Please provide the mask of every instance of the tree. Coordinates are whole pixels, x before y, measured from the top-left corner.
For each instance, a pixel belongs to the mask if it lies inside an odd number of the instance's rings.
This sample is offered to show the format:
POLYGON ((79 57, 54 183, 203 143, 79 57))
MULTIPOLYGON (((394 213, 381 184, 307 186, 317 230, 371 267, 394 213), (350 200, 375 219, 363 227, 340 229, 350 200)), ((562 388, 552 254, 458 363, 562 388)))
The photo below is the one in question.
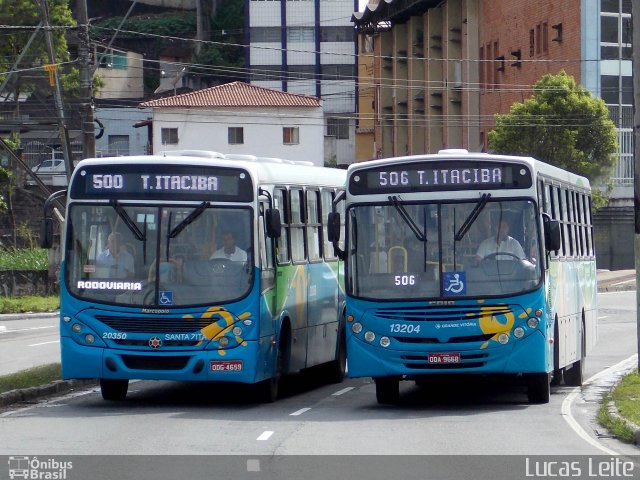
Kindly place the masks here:
MULTIPOLYGON (((36 83, 33 76, 33 67, 50 63, 43 30, 35 37, 28 50, 24 51, 28 42, 42 18, 42 11, 40 7, 42 0, 0 0, 0 24, 15 26, 15 29, 3 32, 3 40, 0 45, 0 82, 4 81, 7 72, 14 68, 20 73, 13 75, 12 81, 8 84, 12 87, 12 93, 15 99, 19 98, 20 94, 29 92, 36 88, 36 83), (20 63, 14 66, 14 61, 23 53, 20 63)), ((57 63, 68 60, 69 56, 65 35, 66 27, 75 25, 69 6, 68 0, 47 0, 49 15, 49 22, 53 29, 52 34, 57 63)), ((40 79, 48 79, 48 74, 41 69, 40 79)), ((6 95, 5 91, 0 94, 6 95)))
POLYGON ((600 180, 606 183, 617 156, 617 135, 615 125, 609 117, 609 112, 603 100, 593 97, 591 93, 582 86, 577 85, 573 77, 562 71, 556 75, 547 74, 535 84, 533 96, 521 103, 514 103, 509 114, 496 114, 496 127, 488 135, 490 149, 497 153, 532 156, 538 159, 584 176, 593 181, 600 180))

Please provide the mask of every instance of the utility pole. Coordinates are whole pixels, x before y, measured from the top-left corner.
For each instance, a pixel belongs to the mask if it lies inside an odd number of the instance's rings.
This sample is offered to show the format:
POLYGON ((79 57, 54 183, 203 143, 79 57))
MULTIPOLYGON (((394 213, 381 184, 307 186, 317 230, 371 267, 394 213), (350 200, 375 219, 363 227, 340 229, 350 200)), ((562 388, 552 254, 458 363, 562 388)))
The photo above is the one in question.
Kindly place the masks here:
MULTIPOLYGON (((633 131, 634 159, 634 216, 635 224, 634 247, 636 275, 636 290, 640 292, 640 177, 640 75, 633 75, 633 96, 634 100, 633 123, 634 127, 633 131)), ((632 72, 640 65, 640 0, 632 0, 632 30, 633 34, 632 39, 633 50, 632 57, 632 72)), ((640 354, 640 296, 636 294, 637 313, 636 311, 637 335, 637 343, 638 351, 640 354)), ((638 367, 640 370, 640 355, 638 355, 638 367)))
POLYGON ((78 17, 79 47, 78 52, 79 56, 80 74, 79 92, 81 101, 80 111, 82 120, 83 152, 83 158, 91 158, 95 157, 95 130, 93 104, 93 69, 91 65, 91 57, 88 13, 86 0, 77 0, 77 7, 78 17))
POLYGON ((54 88, 54 98, 57 111, 59 125, 60 137, 64 153, 67 181, 69 181, 73 168, 73 163, 71 157, 71 150, 67 127, 65 118, 57 66, 51 27, 49 23, 49 14, 47 0, 41 0, 41 8, 46 42, 50 64, 44 67, 49 74, 50 85, 54 88))

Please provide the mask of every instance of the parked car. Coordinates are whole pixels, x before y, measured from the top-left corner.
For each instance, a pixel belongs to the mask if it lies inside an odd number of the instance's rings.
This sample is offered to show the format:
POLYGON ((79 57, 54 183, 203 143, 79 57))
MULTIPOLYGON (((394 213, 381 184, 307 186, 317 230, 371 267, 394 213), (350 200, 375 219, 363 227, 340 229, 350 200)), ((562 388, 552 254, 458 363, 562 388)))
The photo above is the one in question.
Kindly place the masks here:
MULTIPOLYGON (((66 167, 62 152, 53 152, 51 158, 45 160, 31 169, 44 184, 55 186, 67 186, 66 167)), ((35 185, 35 181, 31 178, 27 178, 27 185, 35 185)))
POLYGON ((65 164, 63 159, 54 158, 52 159, 45 160, 32 168, 32 171, 37 174, 65 173, 65 164))

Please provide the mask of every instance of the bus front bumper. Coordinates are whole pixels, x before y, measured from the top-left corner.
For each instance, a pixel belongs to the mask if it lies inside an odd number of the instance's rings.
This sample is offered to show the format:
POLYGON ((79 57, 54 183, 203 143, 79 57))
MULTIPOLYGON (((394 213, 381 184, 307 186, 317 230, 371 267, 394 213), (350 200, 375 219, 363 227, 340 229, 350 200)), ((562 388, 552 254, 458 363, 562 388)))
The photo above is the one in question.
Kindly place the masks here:
POLYGON ((147 352, 143 351, 84 346, 77 343, 68 337, 61 337, 62 378, 67 379, 96 378, 189 381, 219 381, 245 383, 254 383, 265 378, 268 368, 256 360, 265 354, 259 350, 270 342, 246 341, 245 345, 225 350, 156 350, 147 352))
POLYGON ((468 349, 454 344, 433 346, 430 350, 396 350, 368 343, 352 335, 348 339, 347 345, 348 367, 348 376, 353 378, 360 377, 409 376, 440 374, 472 373, 477 374, 507 374, 547 372, 546 341, 541 332, 537 331, 524 338, 512 341, 506 345, 495 344, 485 348, 468 349), (460 358, 457 363, 429 363, 429 356, 433 354, 453 354, 451 358, 460 358))

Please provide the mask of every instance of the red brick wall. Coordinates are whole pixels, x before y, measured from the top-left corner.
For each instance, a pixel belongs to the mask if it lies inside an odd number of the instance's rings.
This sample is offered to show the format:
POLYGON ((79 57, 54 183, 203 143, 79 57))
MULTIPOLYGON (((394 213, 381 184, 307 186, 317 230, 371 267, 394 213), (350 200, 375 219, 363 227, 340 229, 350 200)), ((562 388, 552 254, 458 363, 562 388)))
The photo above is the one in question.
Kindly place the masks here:
POLYGON ((480 75, 481 88, 480 111, 483 122, 481 137, 486 140, 486 133, 494 127, 493 114, 498 113, 508 113, 513 102, 521 102, 530 97, 532 93, 531 86, 545 74, 557 74, 563 69, 580 83, 581 62, 580 0, 480 0, 479 24, 480 24, 479 42, 482 54, 479 58, 494 59, 499 56, 504 56, 504 72, 497 71, 500 61, 480 62, 480 69, 484 64, 484 74, 480 75), (520 49, 522 62, 519 68, 511 65, 517 60, 510 52, 520 49), (551 41, 558 35, 552 25, 562 24, 562 42, 551 41), (531 52, 530 31, 533 31, 533 56, 531 52))

